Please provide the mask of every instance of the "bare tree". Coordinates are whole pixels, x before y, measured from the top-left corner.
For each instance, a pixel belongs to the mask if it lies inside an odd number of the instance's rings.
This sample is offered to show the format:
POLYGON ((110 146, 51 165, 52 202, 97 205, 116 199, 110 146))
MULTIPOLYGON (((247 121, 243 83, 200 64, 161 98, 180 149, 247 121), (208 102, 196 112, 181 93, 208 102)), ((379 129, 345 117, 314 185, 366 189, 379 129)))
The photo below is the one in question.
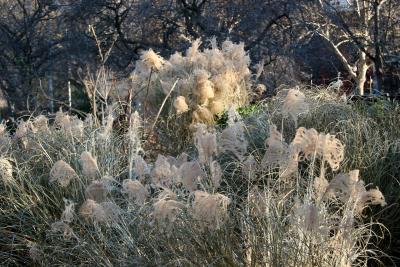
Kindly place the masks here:
POLYGON ((359 94, 363 95, 365 90, 364 87, 367 77, 367 72, 369 68, 374 67, 374 85, 376 90, 381 91, 382 87, 383 58, 382 53, 384 42, 384 36, 381 26, 383 19, 383 14, 394 7, 385 0, 362 0, 344 1, 318 0, 309 5, 305 5, 301 7, 303 14, 313 14, 301 18, 307 26, 310 35, 316 34, 323 38, 333 51, 342 63, 350 77, 356 84, 356 89, 359 94), (351 51, 355 51, 356 56, 351 55, 351 51))

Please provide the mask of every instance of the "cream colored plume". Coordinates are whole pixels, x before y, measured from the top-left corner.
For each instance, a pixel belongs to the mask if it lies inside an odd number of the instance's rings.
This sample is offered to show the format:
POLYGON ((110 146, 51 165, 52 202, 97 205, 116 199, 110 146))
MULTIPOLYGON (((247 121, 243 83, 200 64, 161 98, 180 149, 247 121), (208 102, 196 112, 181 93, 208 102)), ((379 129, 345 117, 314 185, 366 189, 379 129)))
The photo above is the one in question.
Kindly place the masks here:
POLYGON ((129 200, 130 201, 135 203, 138 205, 143 205, 146 201, 147 197, 148 198, 149 194, 147 190, 142 184, 141 182, 137 180, 125 179, 123 182, 122 189, 123 187, 122 193, 127 195, 129 200))
POLYGON ((206 192, 200 191, 194 191, 194 200, 192 206, 193 217, 206 228, 217 229, 221 227, 228 217, 227 208, 231 201, 229 198, 219 193, 215 194, 210 194, 206 192))
POLYGON ((284 140, 281 133, 278 131, 276 126, 271 124, 270 129, 270 136, 266 139, 265 144, 267 148, 264 156, 262 160, 262 163, 263 167, 268 167, 280 165, 283 165, 285 160, 287 160, 288 156, 288 145, 284 140))
POLYGON ((88 199, 82 205, 79 211, 80 214, 86 221, 96 223, 103 223, 110 224, 116 222, 121 214, 121 210, 115 203, 111 202, 106 202, 98 203, 94 200, 88 199))
POLYGON ((296 89, 290 89, 284 101, 282 109, 282 114, 285 116, 290 116, 294 121, 297 128, 297 119, 299 115, 303 113, 307 113, 309 108, 308 104, 305 101, 305 95, 300 90, 296 89))
POLYGON ((198 161, 191 161, 190 162, 186 162, 181 165, 179 169, 179 174, 178 176, 179 180, 188 191, 194 191, 197 189, 197 185, 199 181, 200 180, 204 177, 204 173, 198 161))
POLYGON ((107 190, 106 186, 103 181, 97 180, 96 181, 92 181, 90 185, 86 187, 85 194, 86 199, 91 199, 97 202, 102 202, 106 201, 107 197, 107 190))
POLYGON ((161 69, 164 63, 164 59, 157 54, 151 49, 150 49, 146 51, 141 55, 140 59, 148 69, 159 70, 161 69))
POLYGON ((171 229, 179 214, 185 208, 184 204, 175 200, 169 200, 161 199, 156 202, 153 205, 154 210, 152 214, 154 220, 161 228, 162 229, 167 231, 171 230, 171 229))
POLYGON ((75 171, 69 164, 62 160, 60 160, 55 163, 50 172, 50 182, 57 182, 63 187, 65 187, 69 185, 72 180, 77 179, 78 179, 78 176, 75 171))
POLYGON ((151 173, 152 181, 154 184, 159 185, 166 186, 173 183, 172 179, 176 174, 178 170, 175 166, 168 161, 167 157, 163 156, 164 155, 159 154, 155 163, 154 162, 154 167, 151 173))
POLYGON ((196 127, 196 131, 194 137, 194 139, 195 145, 198 151, 200 164, 201 163, 206 163, 211 162, 213 158, 218 152, 218 148, 217 143, 216 134, 207 131, 207 126, 203 124, 197 124, 196 127))
POLYGON ((303 127, 297 129, 295 137, 290 146, 293 153, 304 153, 304 157, 310 161, 314 156, 317 156, 328 163, 333 170, 339 169, 340 165, 344 158, 344 144, 333 135, 327 134, 318 133, 315 129, 307 129, 303 127))
POLYGON ((178 115, 179 114, 184 113, 188 111, 189 109, 188 104, 187 106, 186 100, 184 96, 179 96, 175 99, 174 103, 174 107, 178 115))
POLYGON ((3 182, 7 184, 7 183, 11 183, 14 181, 13 174, 13 167, 11 163, 8 159, 5 158, 1 158, 0 161, 0 175, 3 182))
POLYGON ((88 178, 92 180, 96 179, 98 172, 99 172, 97 164, 96 158, 93 157, 90 152, 85 151, 81 153, 81 154, 79 162, 80 162, 82 169, 82 174, 88 178))

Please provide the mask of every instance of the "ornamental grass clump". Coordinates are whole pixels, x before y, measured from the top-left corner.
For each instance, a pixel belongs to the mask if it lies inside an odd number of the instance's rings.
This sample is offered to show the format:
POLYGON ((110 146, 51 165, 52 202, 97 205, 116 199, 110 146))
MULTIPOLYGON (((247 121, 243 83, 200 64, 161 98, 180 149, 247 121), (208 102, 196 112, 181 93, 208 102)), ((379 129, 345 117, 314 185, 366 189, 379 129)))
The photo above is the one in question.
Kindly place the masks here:
MULTIPOLYGON (((374 138, 379 135, 370 129, 371 121, 336 111, 326 115, 324 108, 310 107, 310 113, 297 117, 298 128, 283 118, 280 97, 265 101, 259 111, 240 117, 234 109, 228 111, 228 122, 222 125, 192 124, 192 140, 190 146, 178 146, 170 153, 155 148, 169 138, 159 134, 152 146, 143 134, 149 130, 139 114, 134 112, 121 119, 112 112, 101 114, 96 118, 89 116, 82 122, 84 126, 77 136, 61 125, 70 125, 73 115, 59 112, 54 123, 43 118, 31 118, 27 125, 27 135, 19 134, 19 138, 12 138, 0 158, 0 241, 2 249, 0 261, 6 265, 74 266, 78 265, 103 266, 166 266, 170 265, 185 266, 366 266, 370 262, 383 260, 384 253, 377 249, 384 227, 374 215, 386 214, 387 210, 397 214, 391 207, 395 201, 386 184, 374 177, 384 178, 382 167, 390 169, 392 181, 396 176, 398 135, 391 133, 382 134, 382 138, 388 138, 392 134, 397 141, 383 155, 381 150, 386 147, 374 138), (21 139, 28 136, 28 149, 21 145, 21 139), (371 147, 363 145, 366 139, 371 147), (376 158, 376 153, 385 159, 376 158)), ((202 108, 208 109, 218 95, 216 88, 231 84, 216 82, 222 68, 241 69, 243 54, 229 51, 232 44, 200 51, 198 42, 184 56, 177 54, 169 60, 159 61, 159 55, 149 54, 143 66, 152 87, 158 74, 168 68, 171 73, 182 73, 195 63, 198 67, 188 74, 194 80, 186 80, 201 89, 186 99, 189 110, 180 114, 181 118, 188 116, 191 123, 192 101, 200 101, 202 108), (213 98, 201 96, 211 88, 215 91, 213 98), (236 58, 226 66, 225 57, 236 58)), ((305 91, 304 101, 308 102, 309 92, 305 91)), ((181 136, 174 144, 183 142, 181 136)), ((3 136, 9 135, 4 128, 3 136)))
POLYGON ((201 49, 201 43, 199 39, 190 46, 184 55, 178 52, 172 55, 167 59, 163 59, 151 49, 143 53, 140 59, 136 64, 136 68, 132 76, 132 80, 146 102, 150 98, 154 99, 157 94, 168 95, 173 85, 177 81, 172 97, 173 105, 178 115, 188 112, 192 115, 187 117, 194 123, 204 123, 211 124, 215 122, 214 117, 231 107, 241 107, 247 103, 250 85, 249 56, 245 51, 243 43, 237 44, 230 41, 224 41, 219 48, 216 41, 212 41, 209 48, 201 49))

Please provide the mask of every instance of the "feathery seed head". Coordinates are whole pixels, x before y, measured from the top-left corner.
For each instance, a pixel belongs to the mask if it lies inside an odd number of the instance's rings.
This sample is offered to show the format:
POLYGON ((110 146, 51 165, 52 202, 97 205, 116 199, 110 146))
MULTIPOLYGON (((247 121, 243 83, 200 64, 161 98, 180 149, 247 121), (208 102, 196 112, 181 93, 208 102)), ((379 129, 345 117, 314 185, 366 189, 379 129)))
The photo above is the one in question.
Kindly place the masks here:
POLYGON ((72 180, 77 179, 79 178, 75 171, 74 170, 69 164, 62 160, 60 160, 55 163, 50 172, 50 182, 57 182, 59 183, 61 187, 65 187, 69 185, 72 180))
POLYGON ((90 152, 85 151, 81 153, 81 154, 79 162, 80 162, 82 169, 82 171, 83 175, 92 180, 96 179, 98 172, 99 172, 96 160, 91 154, 90 152))
POLYGON ((174 107, 176 110, 177 114, 179 114, 187 112, 189 109, 188 104, 187 106, 186 100, 184 96, 179 96, 175 99, 174 103, 174 107))

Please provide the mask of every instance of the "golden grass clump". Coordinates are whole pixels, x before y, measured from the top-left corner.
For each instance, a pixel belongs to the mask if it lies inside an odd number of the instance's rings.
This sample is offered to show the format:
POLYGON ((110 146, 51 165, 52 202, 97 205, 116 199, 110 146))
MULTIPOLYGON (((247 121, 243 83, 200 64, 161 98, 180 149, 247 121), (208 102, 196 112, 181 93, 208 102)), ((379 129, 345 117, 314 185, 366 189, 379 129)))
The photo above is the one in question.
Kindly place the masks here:
POLYGON ((53 166, 50 171, 50 182, 57 182, 62 187, 67 187, 70 183, 71 181, 75 179, 80 179, 75 171, 69 164, 62 160, 58 160, 53 166))
POLYGON ((220 228, 226 220, 228 218, 227 209, 231 201, 228 197, 218 193, 214 194, 210 194, 206 192, 200 191, 194 191, 194 200, 192 206, 193 217, 205 228, 216 229, 216 230, 220 228))
POLYGON ((79 162, 80 162, 82 169, 82 174, 86 177, 92 180, 95 180, 99 171, 97 164, 96 158, 93 157, 90 152, 85 151, 81 153, 81 154, 79 162))
MULTIPOLYGON (((214 41, 210 48, 200 49, 201 43, 198 38, 187 50, 184 56, 180 53, 176 53, 170 56, 168 60, 163 61, 151 50, 137 62, 135 72, 134 70, 135 83, 140 91, 144 98, 156 97, 160 91, 164 95, 169 94, 169 91, 173 84, 178 80, 172 96, 175 100, 174 105, 178 114, 184 112, 192 112, 192 116, 192 123, 204 123, 211 124, 215 123, 214 116, 221 113, 229 107, 240 107, 244 105, 248 102, 248 93, 250 89, 250 74, 249 67, 250 61, 243 44, 236 44, 230 41, 223 42, 220 49, 214 41), (148 72, 150 66, 155 72, 148 72)), ((187 127, 191 123, 187 120, 187 127)))
POLYGON ((142 184, 141 182, 137 180, 126 179, 123 181, 122 188, 122 193, 126 194, 128 197, 129 201, 133 202, 137 205, 144 205, 146 201, 149 196, 149 192, 147 190, 142 184))

